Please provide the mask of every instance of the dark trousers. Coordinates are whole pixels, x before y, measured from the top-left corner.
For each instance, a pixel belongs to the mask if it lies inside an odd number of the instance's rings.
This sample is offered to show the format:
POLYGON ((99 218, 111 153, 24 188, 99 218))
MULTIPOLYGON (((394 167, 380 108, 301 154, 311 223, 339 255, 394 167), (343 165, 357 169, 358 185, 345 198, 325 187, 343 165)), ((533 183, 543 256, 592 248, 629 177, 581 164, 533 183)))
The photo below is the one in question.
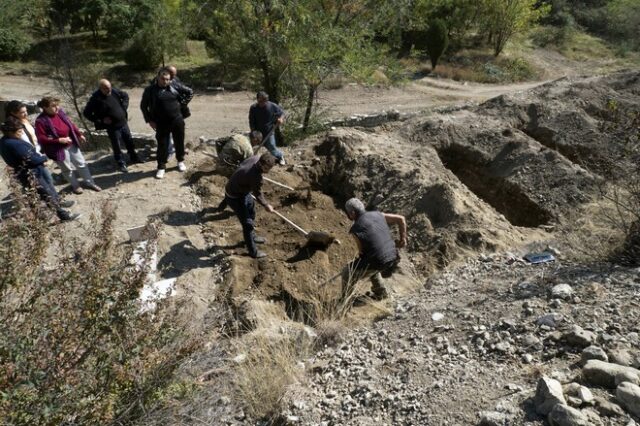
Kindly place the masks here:
POLYGON ((242 227, 245 244, 251 256, 255 256, 257 252, 256 244, 254 240, 255 234, 254 228, 255 214, 255 206, 254 201, 250 194, 247 194, 243 197, 235 198, 231 198, 227 196, 225 198, 226 203, 230 206, 238 218, 242 227))
POLYGON ((111 143, 115 161, 120 165, 125 165, 126 161, 124 160, 121 148, 122 143, 124 143, 128 153, 130 161, 137 161, 137 156, 133 142, 132 136, 128 125, 124 125, 123 127, 117 128, 107 128, 107 133, 111 143))
POLYGON ((156 139, 158 147, 157 154, 158 169, 165 169, 168 157, 169 136, 172 135, 176 153, 176 158, 178 162, 184 161, 185 150, 184 146, 185 134, 185 125, 183 117, 176 117, 172 122, 168 123, 157 122, 156 135, 156 139))
POLYGON ((58 193, 50 180, 50 174, 48 174, 44 166, 39 166, 31 170, 31 177, 24 177, 20 179, 21 183, 25 189, 32 188, 35 184, 35 188, 40 198, 50 207, 55 210, 59 218, 69 213, 60 207, 60 201, 58 193))

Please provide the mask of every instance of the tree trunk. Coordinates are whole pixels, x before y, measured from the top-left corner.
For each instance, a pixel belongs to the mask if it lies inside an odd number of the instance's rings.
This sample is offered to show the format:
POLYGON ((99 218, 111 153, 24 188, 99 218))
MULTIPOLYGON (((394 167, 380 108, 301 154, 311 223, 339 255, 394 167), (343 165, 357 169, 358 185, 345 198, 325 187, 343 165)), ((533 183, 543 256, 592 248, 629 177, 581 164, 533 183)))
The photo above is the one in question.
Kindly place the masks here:
POLYGON ((304 118, 303 121, 303 128, 302 126, 303 133, 307 131, 312 112, 313 107, 313 103, 315 98, 318 86, 317 84, 310 84, 308 90, 308 95, 304 118))
POLYGON ((272 76, 271 67, 267 59, 260 59, 260 65, 263 75, 263 88, 267 93, 271 101, 275 103, 280 103, 279 95, 278 80, 272 76))

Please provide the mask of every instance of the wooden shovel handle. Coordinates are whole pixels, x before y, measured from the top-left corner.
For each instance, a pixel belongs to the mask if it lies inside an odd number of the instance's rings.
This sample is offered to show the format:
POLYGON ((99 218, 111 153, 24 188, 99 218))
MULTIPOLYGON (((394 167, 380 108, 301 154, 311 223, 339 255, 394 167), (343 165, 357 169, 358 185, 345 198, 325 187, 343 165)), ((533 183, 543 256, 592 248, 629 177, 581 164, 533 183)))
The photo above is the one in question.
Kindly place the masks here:
POLYGON ((280 213, 274 209, 273 213, 274 213, 290 225, 295 229, 301 233, 306 237, 308 236, 308 232, 306 231, 302 228, 280 213))

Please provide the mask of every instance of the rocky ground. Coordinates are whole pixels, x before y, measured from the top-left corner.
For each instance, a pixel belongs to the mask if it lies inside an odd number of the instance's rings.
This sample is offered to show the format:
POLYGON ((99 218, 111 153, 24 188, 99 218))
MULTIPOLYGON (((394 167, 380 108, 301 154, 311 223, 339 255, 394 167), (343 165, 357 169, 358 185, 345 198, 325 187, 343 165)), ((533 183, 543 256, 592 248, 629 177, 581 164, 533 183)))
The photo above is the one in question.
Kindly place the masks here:
MULTIPOLYGON (((570 239, 598 202, 598 184, 608 178, 598 167, 597 155, 615 154, 618 137, 609 125, 611 100, 629 110, 640 108, 640 73, 626 72, 604 77, 561 79, 531 90, 507 94, 483 103, 451 106, 374 127, 336 128, 286 148, 289 166, 277 168, 268 176, 293 188, 289 190, 266 183, 265 192, 276 208, 305 229, 329 232, 342 242, 322 250, 305 245, 305 237, 258 206, 257 231, 267 239, 268 258, 257 261, 246 256, 238 223, 230 212, 215 212, 226 179, 215 171, 212 142, 191 140, 187 174, 170 171, 164 181, 153 180, 153 162, 133 167, 128 175, 114 174, 108 153, 92 153, 92 171, 105 192, 66 196, 77 201, 74 210, 92 214, 103 200, 117 204, 120 241, 126 242, 125 230, 155 216, 165 223, 158 247, 161 278, 178 277, 178 297, 187 300, 185 312, 202 331, 204 346, 181 370, 181 379, 193 384, 197 390, 149 415, 144 424, 462 425, 467 424, 502 425, 634 425, 640 414, 638 311, 639 270, 598 262, 577 261, 575 242, 570 239), (373 208, 406 215, 411 237, 399 272, 386 282, 392 297, 378 304, 364 297, 368 288, 362 284, 354 308, 342 313, 334 304, 339 282, 327 281, 353 256, 355 247, 346 233, 349 223, 341 208, 344 199, 356 195, 373 208), (293 340, 300 351, 288 354, 292 365, 266 363, 256 369, 255 394, 259 397, 276 387, 281 376, 293 377, 273 403, 279 409, 257 419, 245 399, 238 396, 238 381, 266 341, 277 348, 276 356, 293 340), (531 265, 521 260, 524 254, 544 250, 555 253, 555 263, 531 265)), ((58 225, 81 238, 88 214, 80 222, 58 225)))

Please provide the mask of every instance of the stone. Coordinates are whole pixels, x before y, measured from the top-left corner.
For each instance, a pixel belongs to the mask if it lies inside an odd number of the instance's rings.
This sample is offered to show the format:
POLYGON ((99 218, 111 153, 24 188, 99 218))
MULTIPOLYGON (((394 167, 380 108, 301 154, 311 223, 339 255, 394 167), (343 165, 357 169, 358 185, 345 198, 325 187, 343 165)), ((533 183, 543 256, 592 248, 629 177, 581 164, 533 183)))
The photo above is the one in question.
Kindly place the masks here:
POLYGON ((571 299, 573 294, 573 290, 571 286, 567 284, 558 284, 552 288, 551 293, 552 298, 559 299, 567 300, 571 299))
POLYGON ((551 426, 591 426, 589 419, 578 410, 563 404, 556 404, 548 415, 548 421, 551 426))
POLYGON ((617 417, 625 415, 624 411, 619 405, 612 402, 599 397, 596 397, 594 400, 596 409, 600 415, 607 417, 617 417))
POLYGON ((591 404, 594 402, 594 398, 593 394, 590 390, 590 389, 584 386, 580 386, 577 396, 583 403, 584 404, 591 404))
POLYGON ((586 348, 582 351, 581 358, 582 362, 586 364, 586 362, 592 359, 599 360, 606 362, 608 362, 608 357, 604 350, 598 346, 590 346, 586 348))
POLYGON ((594 401, 594 397, 590 389, 577 383, 574 382, 567 385, 563 386, 564 393, 568 396, 576 398, 581 402, 577 405, 588 404, 592 404, 594 401))
POLYGON ((596 341, 597 337, 595 333, 585 330, 575 324, 571 329, 571 330, 564 334, 562 339, 568 344, 572 346, 577 347, 583 348, 589 346, 596 341))
POLYGON ((443 314, 439 312, 436 312, 432 314, 432 320, 437 322, 438 321, 442 321, 440 320, 444 319, 444 314, 443 314))
POLYGON ((616 394, 616 398, 627 411, 636 416, 640 417, 640 388, 639 386, 629 382, 623 382, 617 387, 616 394))
POLYGON ((511 416, 507 414, 502 412, 492 411, 484 411, 479 413, 480 421, 478 426, 507 426, 511 424, 510 420, 511 416))
POLYGON ((559 322, 563 321, 563 317, 561 314, 555 313, 549 313, 551 314, 546 314, 540 317, 536 320, 536 324, 539 326, 546 326, 551 328, 555 328, 559 322))
POLYGON ((615 389, 616 387, 615 378, 617 374, 624 372, 637 375, 640 374, 640 371, 631 367, 623 366, 598 360, 589 360, 583 368, 582 372, 586 382, 592 385, 606 387, 604 388, 615 389))
POLYGON ((610 349, 608 353, 609 362, 625 366, 630 366, 634 363, 634 358, 628 350, 624 349, 610 349))
POLYGON ((566 404, 561 385, 557 380, 545 376, 540 378, 537 385, 536 394, 534 398, 534 403, 536 408, 536 412, 541 415, 548 415, 556 404, 566 404))
POLYGON ((615 377, 615 382, 617 387, 618 386, 622 383, 627 382, 629 382, 636 385, 640 385, 640 376, 637 375, 627 371, 623 372, 618 373, 615 377))

